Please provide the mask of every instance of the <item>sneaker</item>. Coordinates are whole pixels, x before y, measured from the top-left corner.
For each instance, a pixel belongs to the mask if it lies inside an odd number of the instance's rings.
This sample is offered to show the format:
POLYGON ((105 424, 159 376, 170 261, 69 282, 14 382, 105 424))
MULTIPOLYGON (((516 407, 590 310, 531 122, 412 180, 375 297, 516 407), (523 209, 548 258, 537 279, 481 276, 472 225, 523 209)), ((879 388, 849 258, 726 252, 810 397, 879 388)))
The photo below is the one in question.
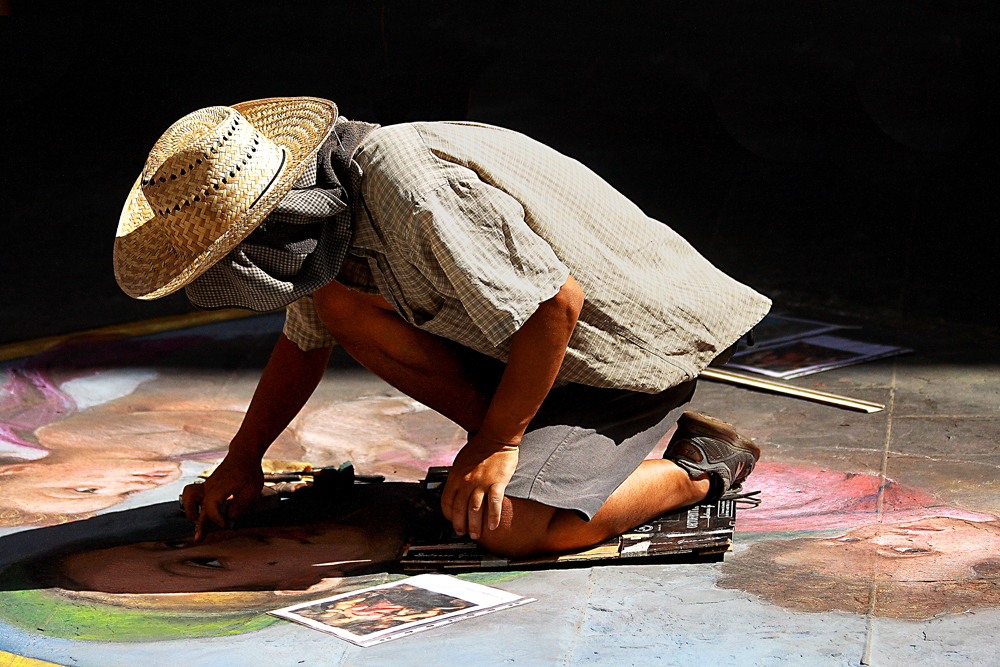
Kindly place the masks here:
POLYGON ((693 478, 705 474, 709 475, 711 486, 704 502, 714 502, 727 493, 740 491, 743 482, 752 471, 760 455, 760 448, 748 439, 738 434, 732 425, 696 412, 685 411, 678 421, 677 428, 662 458, 673 461, 693 478))

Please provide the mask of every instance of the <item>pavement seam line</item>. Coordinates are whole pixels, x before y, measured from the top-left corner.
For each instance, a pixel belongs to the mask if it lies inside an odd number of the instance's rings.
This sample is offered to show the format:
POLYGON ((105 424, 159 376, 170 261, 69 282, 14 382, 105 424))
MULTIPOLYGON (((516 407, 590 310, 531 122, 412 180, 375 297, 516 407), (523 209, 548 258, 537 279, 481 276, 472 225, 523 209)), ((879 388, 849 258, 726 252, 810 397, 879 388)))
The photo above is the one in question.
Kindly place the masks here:
MULTIPOLYGON (((877 525, 881 528, 883 520, 884 496, 887 477, 887 472, 889 449, 891 440, 894 402, 897 380, 897 362, 893 361, 893 366, 889 397, 886 406, 887 423, 881 463, 880 482, 876 508, 877 525)), ((877 582, 878 572, 878 559, 873 556, 872 581, 870 592, 869 607, 866 616, 866 635, 864 648, 860 664, 866 666, 871 665, 871 655, 873 643, 875 609, 877 600, 878 586, 877 582)))
POLYGON ((895 418, 908 419, 950 419, 973 420, 993 420, 998 418, 998 415, 990 414, 970 414, 966 415, 960 414, 901 414, 895 418))
POLYGON ((966 459, 957 459, 942 457, 937 457, 929 455, 914 454, 898 451, 893 451, 889 453, 901 458, 922 459, 928 461, 934 462, 955 463, 974 465, 978 465, 991 468, 1000 468, 1000 464, 981 461, 977 461, 966 459))
POLYGON ((574 631, 572 640, 563 661, 563 665, 568 665, 575 650, 575 646, 581 630, 586 614, 591 596, 596 580, 597 568, 591 568, 587 589, 583 605, 581 609, 580 616, 574 631))

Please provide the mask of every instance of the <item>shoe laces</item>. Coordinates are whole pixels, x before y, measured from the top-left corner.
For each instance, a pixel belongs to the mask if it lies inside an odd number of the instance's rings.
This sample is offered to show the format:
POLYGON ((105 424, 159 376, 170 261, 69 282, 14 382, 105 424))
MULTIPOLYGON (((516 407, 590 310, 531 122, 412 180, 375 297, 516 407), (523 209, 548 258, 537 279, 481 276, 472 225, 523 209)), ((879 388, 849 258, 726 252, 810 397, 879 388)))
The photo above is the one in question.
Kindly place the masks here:
POLYGON ((732 490, 723 497, 727 500, 733 500, 738 507, 756 507, 760 505, 762 501, 760 497, 761 491, 757 490, 744 492, 738 491, 734 494, 732 490))

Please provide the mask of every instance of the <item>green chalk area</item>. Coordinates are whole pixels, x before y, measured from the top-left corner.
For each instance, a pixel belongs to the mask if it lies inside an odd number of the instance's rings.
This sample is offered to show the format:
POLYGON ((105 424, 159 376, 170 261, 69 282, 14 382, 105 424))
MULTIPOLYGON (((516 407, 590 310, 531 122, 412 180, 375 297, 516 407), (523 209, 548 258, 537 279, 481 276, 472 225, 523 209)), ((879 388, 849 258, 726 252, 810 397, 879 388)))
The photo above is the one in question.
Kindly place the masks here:
POLYGON ((171 612, 106 605, 87 600, 73 600, 47 590, 0 591, 0 616, 4 621, 33 633, 59 638, 96 641, 114 641, 135 642, 231 635, 261 629, 279 620, 258 610, 218 612, 171 612))
MULTIPOLYGON (((142 642, 189 638, 225 636, 255 631, 283 621, 267 614, 268 609, 234 609, 222 610, 209 608, 185 611, 171 611, 130 607, 110 601, 106 603, 90 598, 79 598, 59 589, 26 588, 19 590, 0 590, 0 620, 27 631, 56 638, 92 641, 142 642)), ((484 572, 458 575, 461 579, 486 585, 494 585, 520 576, 523 572, 484 572)), ((336 590, 316 595, 317 599, 363 587, 403 579, 402 575, 382 575, 377 582, 369 575, 336 590)), ((10 583, 12 572, 6 578, 10 583)))

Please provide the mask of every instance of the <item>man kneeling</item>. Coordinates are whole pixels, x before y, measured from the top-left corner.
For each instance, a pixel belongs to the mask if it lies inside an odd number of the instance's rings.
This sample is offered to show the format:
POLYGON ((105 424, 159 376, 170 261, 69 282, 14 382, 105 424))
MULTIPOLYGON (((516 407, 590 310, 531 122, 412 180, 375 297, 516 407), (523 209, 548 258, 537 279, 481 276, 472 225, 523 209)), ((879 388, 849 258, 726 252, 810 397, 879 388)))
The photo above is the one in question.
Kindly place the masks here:
POLYGON ((277 98, 198 110, 172 125, 156 144, 123 209, 115 245, 115 274, 126 293, 140 299, 155 299, 184 287, 192 303, 201 308, 287 309, 285 326, 226 458, 204 484, 187 486, 183 499, 199 540, 210 523, 237 517, 262 490, 261 457, 315 391, 335 343, 383 380, 452 420, 470 432, 445 484, 441 509, 456 530, 502 556, 520 556, 581 548, 609 538, 671 509, 714 498, 741 484, 759 458, 759 450, 722 421, 680 410, 693 393, 697 376, 766 314, 770 300, 721 273, 670 228, 650 218, 582 164, 513 131, 475 123, 415 123, 381 127, 338 117, 334 103, 316 98, 277 98), (679 418, 678 428, 662 460, 643 460, 679 418))

